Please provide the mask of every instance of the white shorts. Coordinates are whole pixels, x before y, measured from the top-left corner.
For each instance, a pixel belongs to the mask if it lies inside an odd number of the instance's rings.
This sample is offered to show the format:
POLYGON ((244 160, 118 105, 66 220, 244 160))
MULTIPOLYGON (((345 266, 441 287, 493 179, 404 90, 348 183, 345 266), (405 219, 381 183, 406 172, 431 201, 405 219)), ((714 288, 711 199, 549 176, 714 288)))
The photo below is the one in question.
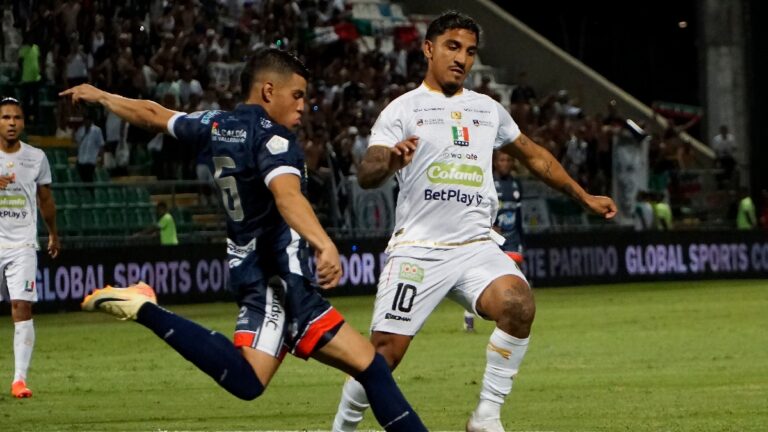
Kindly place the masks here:
POLYGON ((371 330, 412 336, 417 333, 433 310, 445 297, 449 297, 471 312, 477 313, 476 302, 480 295, 491 282, 504 275, 512 275, 526 280, 517 265, 494 242, 481 242, 450 249, 435 249, 412 247, 395 249, 390 255, 380 277, 375 304, 371 330))
POLYGON ((20 300, 34 302, 38 300, 36 285, 37 259, 37 251, 32 248, 15 248, 11 249, 0 249, 0 300, 20 300))

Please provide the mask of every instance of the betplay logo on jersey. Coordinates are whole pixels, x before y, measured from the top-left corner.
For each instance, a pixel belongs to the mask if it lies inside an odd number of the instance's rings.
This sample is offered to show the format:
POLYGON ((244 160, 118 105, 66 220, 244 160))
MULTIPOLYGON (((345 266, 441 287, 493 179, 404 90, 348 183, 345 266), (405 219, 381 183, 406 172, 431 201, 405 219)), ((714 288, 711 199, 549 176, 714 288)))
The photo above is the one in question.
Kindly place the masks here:
POLYGON ((453 144, 459 146, 469 146, 470 137, 469 136, 469 129, 466 127, 462 127, 452 126, 451 129, 452 130, 453 144))
POLYGON ((430 182, 437 184, 451 184, 468 186, 473 187, 478 187, 482 186, 484 179, 484 173, 482 168, 473 165, 457 164, 438 162, 434 162, 427 168, 427 175, 430 182))

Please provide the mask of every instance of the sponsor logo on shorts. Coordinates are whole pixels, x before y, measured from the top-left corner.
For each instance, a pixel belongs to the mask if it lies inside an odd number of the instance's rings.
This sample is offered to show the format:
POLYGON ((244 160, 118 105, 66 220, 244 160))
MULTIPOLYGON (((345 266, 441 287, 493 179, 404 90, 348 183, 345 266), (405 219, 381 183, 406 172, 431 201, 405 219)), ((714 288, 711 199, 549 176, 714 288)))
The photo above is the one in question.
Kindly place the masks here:
POLYGON ((35 281, 27 281, 25 282, 24 291, 29 292, 31 292, 35 290, 35 281))
POLYGON ((481 167, 471 165, 457 164, 438 162, 434 162, 427 168, 427 175, 430 182, 438 184, 452 184, 476 187, 482 186, 484 179, 484 173, 481 167))
POLYGON ((240 312, 238 315, 236 324, 239 325, 247 326, 250 322, 248 317, 246 316, 247 312, 247 308, 248 307, 245 306, 241 307, 240 312))
POLYGON ((24 196, 16 195, 10 195, 6 196, 0 196, 0 208, 22 208, 26 207, 26 199, 24 196))
POLYGON ((275 330, 279 330, 280 323, 284 313, 283 309, 281 305, 281 300, 278 291, 273 291, 272 294, 271 304, 269 305, 269 309, 265 311, 265 319, 266 323, 265 326, 271 326, 275 330))
POLYGON ((421 283, 423 280, 424 274, 424 270, 416 264, 408 263, 402 263, 400 266, 400 271, 399 275, 400 279, 402 279, 421 283))
POLYGON ((405 317, 388 313, 385 314, 385 319, 399 321, 408 322, 412 321, 410 317, 405 317))

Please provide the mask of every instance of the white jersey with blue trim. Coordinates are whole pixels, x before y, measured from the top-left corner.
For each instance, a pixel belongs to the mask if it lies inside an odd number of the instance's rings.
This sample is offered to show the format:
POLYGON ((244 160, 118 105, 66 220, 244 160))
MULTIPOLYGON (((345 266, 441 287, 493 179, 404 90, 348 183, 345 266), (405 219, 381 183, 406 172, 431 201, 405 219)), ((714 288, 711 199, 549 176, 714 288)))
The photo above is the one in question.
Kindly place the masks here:
POLYGON ((14 175, 14 180, 4 189, 0 189, 0 249, 27 247, 37 248, 37 186, 51 184, 51 170, 46 156, 43 151, 20 141, 20 149, 12 153, 0 152, 0 175, 14 175))
POLYGON ((519 138, 520 130, 508 112, 496 101, 485 95, 465 89, 451 97, 423 85, 395 99, 383 110, 372 129, 369 146, 384 146, 391 147, 413 135, 420 137, 412 163, 395 173, 400 189, 397 201, 395 229, 389 244, 389 250, 402 246, 415 246, 449 248, 477 241, 487 240, 498 208, 498 200, 492 176, 492 150, 519 138))

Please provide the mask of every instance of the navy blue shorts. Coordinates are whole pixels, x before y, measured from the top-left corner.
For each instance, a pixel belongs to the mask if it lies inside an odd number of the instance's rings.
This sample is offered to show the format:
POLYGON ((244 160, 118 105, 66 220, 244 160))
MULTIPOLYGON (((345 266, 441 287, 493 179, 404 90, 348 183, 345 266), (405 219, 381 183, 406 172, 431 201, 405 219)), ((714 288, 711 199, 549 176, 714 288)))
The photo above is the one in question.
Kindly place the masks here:
POLYGON ((240 309, 235 328, 234 343, 237 347, 247 346, 281 359, 289 352, 300 358, 308 359, 315 350, 320 348, 333 337, 344 322, 343 316, 331 306, 329 302, 318 293, 316 287, 305 277, 290 273, 271 278, 270 284, 262 279, 244 286, 234 287, 240 309))

